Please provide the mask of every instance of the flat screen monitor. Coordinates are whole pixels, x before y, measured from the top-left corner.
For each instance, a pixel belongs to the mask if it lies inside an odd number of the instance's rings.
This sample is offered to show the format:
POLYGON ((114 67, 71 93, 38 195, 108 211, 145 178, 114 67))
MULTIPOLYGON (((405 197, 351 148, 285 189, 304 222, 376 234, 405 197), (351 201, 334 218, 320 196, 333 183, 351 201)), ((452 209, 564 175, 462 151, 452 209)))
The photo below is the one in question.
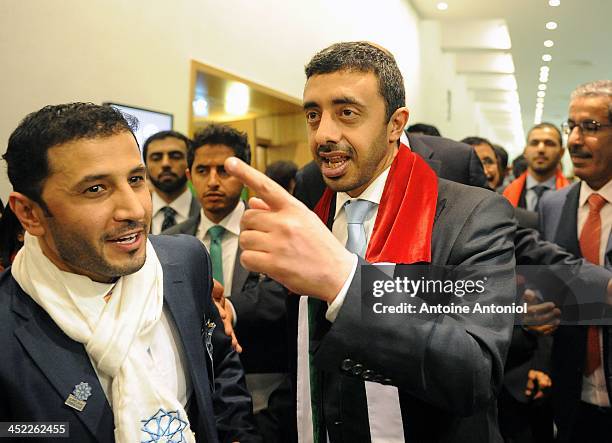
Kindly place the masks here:
POLYGON ((116 103, 106 102, 105 105, 109 105, 125 114, 135 117, 138 121, 138 128, 135 134, 141 150, 144 143, 148 137, 160 131, 173 129, 173 115, 168 113, 159 112, 137 107, 129 106, 116 103))

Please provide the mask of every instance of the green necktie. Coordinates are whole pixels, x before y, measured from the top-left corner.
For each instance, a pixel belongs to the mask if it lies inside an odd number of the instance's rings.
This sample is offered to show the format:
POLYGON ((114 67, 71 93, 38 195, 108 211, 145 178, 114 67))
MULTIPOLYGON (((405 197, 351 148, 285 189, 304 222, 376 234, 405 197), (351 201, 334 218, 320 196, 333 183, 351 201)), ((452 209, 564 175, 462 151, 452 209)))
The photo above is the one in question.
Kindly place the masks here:
POLYGON ((224 227, 219 225, 215 225, 208 229, 208 233, 211 239, 210 250, 211 261, 212 261, 213 278, 223 285, 224 284, 223 273, 223 266, 222 247, 221 243, 223 235, 226 231, 224 227))

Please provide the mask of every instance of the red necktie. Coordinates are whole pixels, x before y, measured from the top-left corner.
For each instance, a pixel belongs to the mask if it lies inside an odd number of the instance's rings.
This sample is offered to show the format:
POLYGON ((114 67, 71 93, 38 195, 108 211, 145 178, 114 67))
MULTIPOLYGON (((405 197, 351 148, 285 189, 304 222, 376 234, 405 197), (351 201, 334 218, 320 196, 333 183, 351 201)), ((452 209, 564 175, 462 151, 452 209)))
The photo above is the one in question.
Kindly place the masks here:
MULTIPOLYGON (((589 211, 587 219, 583 227, 579 240, 580 247, 583 257, 588 261, 594 264, 600 264, 601 226, 601 219, 600 212, 607 201, 599 194, 593 193, 588 197, 589 211)), ((589 326, 587 336, 587 352, 585 369, 584 373, 588 376, 592 374, 601 364, 599 336, 599 328, 596 326, 589 326)))

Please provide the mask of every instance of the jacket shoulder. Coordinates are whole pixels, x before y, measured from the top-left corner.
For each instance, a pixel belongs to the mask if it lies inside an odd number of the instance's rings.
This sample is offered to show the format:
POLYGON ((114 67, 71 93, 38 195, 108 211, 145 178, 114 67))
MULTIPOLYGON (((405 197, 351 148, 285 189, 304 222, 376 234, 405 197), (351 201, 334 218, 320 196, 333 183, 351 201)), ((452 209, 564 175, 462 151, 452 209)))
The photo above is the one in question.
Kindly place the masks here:
POLYGON ((195 235, 200 219, 200 214, 198 214, 161 232, 161 234, 165 235, 184 234, 195 235))
POLYGON ((185 264, 192 260, 202 259, 206 259, 208 255, 204 246, 197 238, 191 235, 182 234, 170 235, 161 234, 159 235, 149 235, 148 237, 152 244, 159 259, 162 264, 185 264))

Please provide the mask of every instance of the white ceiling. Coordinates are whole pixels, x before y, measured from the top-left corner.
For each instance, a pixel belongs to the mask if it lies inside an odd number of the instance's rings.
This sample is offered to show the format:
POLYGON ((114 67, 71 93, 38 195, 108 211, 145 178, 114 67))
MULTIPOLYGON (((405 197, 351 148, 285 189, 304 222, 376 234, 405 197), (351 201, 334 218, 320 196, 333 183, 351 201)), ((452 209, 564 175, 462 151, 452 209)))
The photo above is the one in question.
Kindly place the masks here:
POLYGON ((533 125, 539 81, 540 66, 546 65, 550 67, 542 120, 558 124, 566 118, 569 95, 576 86, 587 81, 612 78, 612 0, 560 0, 560 6, 551 7, 548 0, 444 0, 448 5, 447 11, 439 11, 436 7, 440 0, 410 0, 422 19, 440 20, 442 32, 442 50, 455 54, 457 73, 467 76, 466 82, 481 110, 500 138, 510 139, 516 136, 516 123, 520 119, 525 132, 533 125), (545 29, 548 21, 558 22, 556 30, 545 29), (541 60, 544 53, 552 55, 552 60, 546 63, 541 60), (554 40, 554 47, 544 47, 544 40, 554 40), (510 43, 504 38, 504 28, 509 33, 510 43))

